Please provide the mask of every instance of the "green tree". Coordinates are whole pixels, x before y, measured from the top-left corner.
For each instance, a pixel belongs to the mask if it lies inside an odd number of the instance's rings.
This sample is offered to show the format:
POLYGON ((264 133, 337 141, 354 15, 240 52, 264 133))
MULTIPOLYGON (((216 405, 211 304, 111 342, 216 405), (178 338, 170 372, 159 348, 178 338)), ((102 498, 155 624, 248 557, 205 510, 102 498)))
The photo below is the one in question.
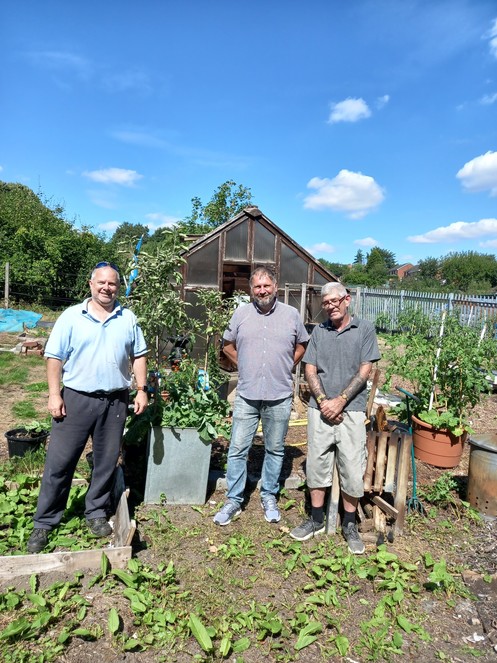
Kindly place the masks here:
POLYGON ((354 265, 363 265, 365 259, 363 251, 360 248, 357 252, 353 262, 354 265))
POLYGON ((241 185, 237 185, 234 181, 228 180, 219 186, 214 193, 210 201, 204 205, 199 197, 192 198, 192 211, 189 217, 177 225, 184 232, 208 232, 213 229, 224 223, 248 206, 253 204, 251 190, 241 185))
POLYGON ((87 228, 80 230, 74 228, 72 223, 66 219, 63 206, 42 199, 42 193, 36 194, 29 188, 20 184, 0 182, 0 263, 10 262, 10 282, 18 286, 22 298, 31 301, 45 302, 60 297, 62 303, 68 300, 79 298, 82 290, 87 291, 87 281, 91 268, 106 252, 105 242, 102 237, 95 235, 87 228))
POLYGON ((142 224, 137 223, 123 222, 116 229, 109 243, 111 250, 116 253, 124 246, 128 247, 129 246, 135 247, 139 239, 143 236, 143 242, 146 243, 149 238, 149 230, 147 226, 142 224))
POLYGON ((329 271, 340 279, 348 273, 349 269, 348 265, 343 264, 335 262, 331 262, 325 259, 321 258, 318 261, 329 271))
POLYGON ((468 251, 464 252, 453 252, 440 259, 440 271, 441 277, 446 283, 449 289, 454 289, 466 293, 486 293, 497 286, 497 262, 494 255, 480 253, 473 251, 468 251))

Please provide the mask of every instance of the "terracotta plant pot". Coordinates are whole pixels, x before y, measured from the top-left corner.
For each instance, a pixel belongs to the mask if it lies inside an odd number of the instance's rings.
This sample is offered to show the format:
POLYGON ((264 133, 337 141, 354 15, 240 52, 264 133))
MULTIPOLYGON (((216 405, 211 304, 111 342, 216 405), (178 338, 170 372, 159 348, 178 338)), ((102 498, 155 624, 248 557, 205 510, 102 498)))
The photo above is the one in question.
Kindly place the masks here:
POLYGON ((443 468, 452 468, 457 467, 461 459, 465 442, 467 437, 467 433, 457 436, 445 429, 436 429, 431 425, 422 421, 413 415, 412 418, 413 438, 414 454, 416 458, 433 466, 443 468))

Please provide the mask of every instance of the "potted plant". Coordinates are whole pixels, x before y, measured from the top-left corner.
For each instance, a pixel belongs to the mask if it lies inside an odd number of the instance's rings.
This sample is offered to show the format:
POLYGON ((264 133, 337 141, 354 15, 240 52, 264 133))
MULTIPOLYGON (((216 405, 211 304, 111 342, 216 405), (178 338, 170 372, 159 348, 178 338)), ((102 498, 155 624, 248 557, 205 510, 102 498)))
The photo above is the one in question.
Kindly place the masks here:
POLYGON ((150 375, 154 384, 149 407, 145 414, 131 419, 125 437, 125 444, 147 436, 147 463, 144 499, 145 503, 158 503, 165 496, 168 503, 196 504, 205 502, 211 451, 211 442, 219 436, 230 434, 226 419, 229 409, 228 402, 219 395, 220 389, 227 376, 219 367, 219 339, 236 304, 236 297, 223 298, 223 293, 213 289, 198 289, 194 305, 181 300, 177 287, 181 262, 177 249, 181 244, 173 238, 174 251, 166 246, 157 248, 153 255, 142 251, 138 257, 138 275, 128 303, 137 316, 153 353, 150 375), (196 357, 191 356, 192 343, 183 342, 177 352, 170 352, 171 339, 187 339, 202 338, 204 350, 196 357))
POLYGON ((23 457, 26 453, 38 450, 41 446, 45 444, 49 434, 51 425, 48 420, 38 421, 35 420, 28 423, 21 424, 14 429, 8 431, 4 434, 7 440, 8 446, 9 457, 23 457))
POLYGON ((404 312, 400 321, 401 333, 390 339, 390 348, 386 355, 389 365, 386 374, 388 384, 394 374, 410 382, 411 390, 416 397, 410 404, 412 414, 413 440, 415 457, 438 467, 456 467, 460 460, 467 434, 472 432, 470 416, 472 409, 481 399, 483 393, 489 389, 486 376, 495 364, 497 349, 496 343, 486 331, 485 327, 477 328, 462 324, 457 314, 444 312, 435 318, 431 318, 417 309, 404 312))

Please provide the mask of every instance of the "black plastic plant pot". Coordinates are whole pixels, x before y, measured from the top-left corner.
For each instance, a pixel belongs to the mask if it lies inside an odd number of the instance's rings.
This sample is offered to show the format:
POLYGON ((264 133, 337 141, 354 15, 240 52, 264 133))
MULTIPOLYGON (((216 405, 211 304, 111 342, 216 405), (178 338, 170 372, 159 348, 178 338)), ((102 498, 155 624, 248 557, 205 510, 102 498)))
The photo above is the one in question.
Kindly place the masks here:
POLYGON ((46 442, 48 435, 48 431, 42 431, 38 433, 31 433, 22 428, 6 431, 5 436, 7 440, 8 446, 9 457, 23 457, 26 453, 38 450, 46 442))

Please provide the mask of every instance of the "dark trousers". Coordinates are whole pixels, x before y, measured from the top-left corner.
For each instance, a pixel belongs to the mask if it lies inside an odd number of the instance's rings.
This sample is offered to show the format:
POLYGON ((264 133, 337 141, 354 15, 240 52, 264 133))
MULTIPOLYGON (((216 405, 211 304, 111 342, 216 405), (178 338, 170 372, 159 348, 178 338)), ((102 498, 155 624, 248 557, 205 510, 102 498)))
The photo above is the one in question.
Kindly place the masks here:
POLYGON ((34 522, 34 527, 51 530, 60 523, 68 498, 75 469, 90 435, 92 436, 93 468, 91 482, 87 492, 85 504, 85 518, 107 517, 106 509, 109 503, 114 474, 120 451, 120 447, 127 414, 129 395, 128 390, 117 391, 107 395, 87 394, 64 388, 62 394, 66 409, 66 416, 62 419, 53 420, 46 460, 34 522))

